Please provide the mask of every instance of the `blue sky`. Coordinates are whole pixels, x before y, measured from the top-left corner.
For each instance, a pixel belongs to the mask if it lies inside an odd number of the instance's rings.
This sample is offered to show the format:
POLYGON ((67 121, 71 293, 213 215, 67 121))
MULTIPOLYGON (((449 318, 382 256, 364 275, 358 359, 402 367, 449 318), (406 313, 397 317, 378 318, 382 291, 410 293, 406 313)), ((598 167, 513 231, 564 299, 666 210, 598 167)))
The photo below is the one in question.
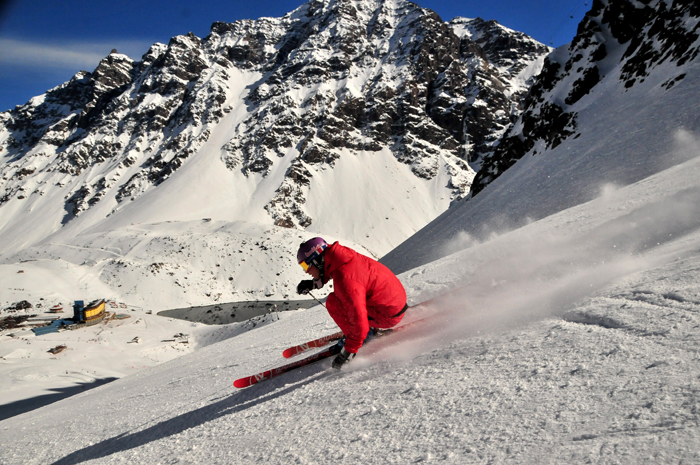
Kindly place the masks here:
MULTIPOLYGON (((303 4, 306 0, 199 0, 195 2, 180 0, 110 0, 74 0, 67 2, 52 0, 0 0, 0 111, 12 108, 68 80, 79 70, 92 71, 101 59, 115 48, 137 60, 156 42, 167 43, 172 36, 193 32, 197 36, 204 37, 208 34, 211 24, 216 21, 232 22, 241 19, 256 19, 264 16, 279 17, 303 4)), ((458 16, 473 18, 493 19, 510 28, 523 32, 548 45, 557 46, 567 43, 574 37, 577 26, 593 0, 416 0, 420 6, 434 10, 446 21, 458 16)))

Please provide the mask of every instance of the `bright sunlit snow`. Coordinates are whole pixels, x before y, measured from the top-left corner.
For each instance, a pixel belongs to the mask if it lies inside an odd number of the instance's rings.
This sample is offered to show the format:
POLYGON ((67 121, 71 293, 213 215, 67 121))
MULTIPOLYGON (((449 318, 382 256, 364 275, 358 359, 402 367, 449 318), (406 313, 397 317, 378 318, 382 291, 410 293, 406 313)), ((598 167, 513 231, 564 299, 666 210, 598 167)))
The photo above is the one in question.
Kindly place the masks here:
POLYGON ((699 399, 697 314, 700 303, 700 157, 629 186, 605 190, 601 197, 402 275, 412 304, 433 298, 409 312, 406 321, 432 314, 428 323, 365 347, 347 371, 331 372, 328 360, 238 392, 230 385, 234 379, 283 362, 281 351, 288 346, 334 331, 334 326, 321 307, 264 318, 265 324, 241 333, 242 322, 218 328, 178 323, 134 311, 130 320, 100 326, 99 334, 74 331, 25 340, 3 338, 4 368, 25 353, 50 376, 52 367, 78 362, 87 344, 102 352, 105 368, 94 379, 119 371, 150 357, 169 358, 179 343, 152 344, 177 332, 187 332, 199 350, 111 383, 0 423, 4 444, 1 457, 5 463, 123 463, 228 463, 328 463, 337 461, 399 463, 420 461, 536 463, 544 456, 550 464, 602 459, 613 449, 635 463, 681 457, 697 461, 697 403, 699 399), (145 339, 124 355, 110 357, 110 346, 122 347, 137 334, 145 339), (38 353, 63 341, 70 349, 52 358, 38 353))
MULTIPOLYGON (((328 360, 238 392, 230 386, 234 379, 283 362, 282 349, 335 330, 323 307, 263 318, 264 324, 242 333, 243 322, 217 328, 165 320, 134 310, 130 319, 102 325, 96 330, 2 340, 4 376, 21 383, 30 373, 10 370, 24 355, 35 365, 34 375, 88 383, 100 378, 127 374, 130 364, 152 365, 185 351, 189 354, 1 423, 4 446, 0 457, 7 463, 76 463, 93 459, 100 463, 142 462, 325 463, 337 461, 403 463, 419 461, 478 462, 488 459, 504 462, 534 463, 544 456, 553 463, 605 459, 608 449, 637 463, 675 457, 698 461, 697 403, 700 398, 697 358, 700 296, 700 157, 625 187, 602 189, 600 197, 401 275, 413 304, 432 299, 409 312, 406 321, 433 314, 428 323, 365 348, 347 371, 331 373, 328 360), (102 370, 62 374, 63 369, 86 356, 87 347, 101 354, 102 370), (189 333, 191 346, 177 342, 157 343, 178 333, 189 333), (62 342, 70 348, 54 357, 40 354, 62 342), (139 335, 144 342, 126 344, 139 335)), ((688 150, 697 150, 696 139, 687 138, 688 150)))
MULTIPOLYGON (((195 165, 177 172, 171 187, 141 197, 131 205, 79 235, 64 231, 26 249, 19 234, 0 264, 3 302, 42 299, 42 308, 17 313, 39 312, 61 302, 69 313, 73 298, 110 297, 117 307, 107 309, 126 316, 82 329, 38 336, 23 328, 0 332, 0 464, 232 463, 239 464, 574 463, 700 463, 700 137, 696 107, 699 64, 691 59, 681 70, 687 76, 670 88, 662 86, 680 73, 676 63, 661 64, 646 80, 627 90, 613 73, 575 104, 581 137, 568 139, 557 148, 526 156, 470 201, 460 203, 399 247, 393 258, 412 304, 403 322, 426 319, 407 330, 367 344, 346 370, 332 371, 329 359, 238 391, 232 381, 286 363, 282 350, 338 330, 323 307, 264 315, 245 322, 211 326, 157 316, 157 310, 221 301, 295 297, 294 286, 306 276, 293 260, 298 243, 359 209, 351 195, 361 191, 361 165, 392 183, 401 167, 385 152, 371 160, 344 158, 327 182, 341 184, 350 195, 335 205, 320 198, 309 199, 314 211, 324 212, 318 231, 300 231, 226 217, 169 219, 166 212, 148 222, 149 195, 184 195, 188 176, 207 174, 217 183, 215 169, 195 165), (55 355, 46 351, 63 343, 67 349, 55 355), (285 266, 271 266, 284 256, 285 266)), ((395 240, 420 224, 391 223, 393 213, 406 218, 413 192, 440 186, 416 181, 398 195, 368 204, 376 216, 381 211, 395 240)), ((372 255, 391 246, 392 240, 366 238, 366 250, 347 240, 365 229, 343 220, 327 237, 372 255)), ((424 217, 436 214, 437 206, 417 202, 413 208, 424 217)))

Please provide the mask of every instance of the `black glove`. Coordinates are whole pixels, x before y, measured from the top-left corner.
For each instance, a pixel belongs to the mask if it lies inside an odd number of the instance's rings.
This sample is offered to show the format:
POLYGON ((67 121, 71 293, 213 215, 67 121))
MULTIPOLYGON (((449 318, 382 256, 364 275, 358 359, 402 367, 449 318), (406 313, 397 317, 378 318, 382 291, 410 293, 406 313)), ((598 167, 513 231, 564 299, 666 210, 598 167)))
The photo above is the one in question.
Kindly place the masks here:
POLYGON ((356 354, 348 352, 343 346, 340 352, 335 358, 332 363, 332 367, 336 369, 341 369, 343 365, 351 361, 356 355, 356 354))
POLYGON ((307 294, 312 290, 314 289, 314 284, 313 280, 303 280, 298 284, 297 289, 297 293, 300 294, 307 294))

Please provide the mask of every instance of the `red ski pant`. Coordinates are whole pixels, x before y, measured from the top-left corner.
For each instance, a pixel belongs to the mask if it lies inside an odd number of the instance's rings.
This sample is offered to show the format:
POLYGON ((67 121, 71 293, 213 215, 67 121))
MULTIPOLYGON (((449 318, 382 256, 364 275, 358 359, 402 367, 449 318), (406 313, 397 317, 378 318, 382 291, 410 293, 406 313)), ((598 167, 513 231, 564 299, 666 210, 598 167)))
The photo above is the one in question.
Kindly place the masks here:
POLYGON ((353 308, 347 308, 341 300, 333 292, 327 297, 326 306, 329 314, 346 336, 346 343, 350 343, 348 350, 353 351, 355 345, 359 342, 358 349, 366 337, 370 327, 384 329, 391 328, 397 325, 403 318, 405 313, 395 317, 384 317, 372 311, 371 307, 367 307, 367 313, 372 313, 371 317, 363 315, 359 317, 353 314, 357 310, 353 308))

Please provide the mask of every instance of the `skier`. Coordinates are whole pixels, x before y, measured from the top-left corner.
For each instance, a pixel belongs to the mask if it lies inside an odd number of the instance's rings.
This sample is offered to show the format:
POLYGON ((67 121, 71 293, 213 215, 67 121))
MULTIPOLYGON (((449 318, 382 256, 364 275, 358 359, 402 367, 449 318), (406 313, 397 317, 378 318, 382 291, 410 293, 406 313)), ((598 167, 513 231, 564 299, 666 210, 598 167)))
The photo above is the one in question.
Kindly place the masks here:
POLYGON ((301 244, 297 254, 298 263, 314 279, 301 281, 297 287, 298 294, 306 294, 315 289, 319 289, 331 279, 334 283, 334 291, 327 298, 326 307, 330 315, 343 332, 345 336, 336 347, 338 353, 333 362, 332 367, 339 369, 354 358, 359 349, 368 338, 375 334, 377 330, 392 328, 400 322, 408 308, 405 289, 396 276, 385 266, 374 260, 336 242, 329 246, 323 238, 316 237, 301 244))

